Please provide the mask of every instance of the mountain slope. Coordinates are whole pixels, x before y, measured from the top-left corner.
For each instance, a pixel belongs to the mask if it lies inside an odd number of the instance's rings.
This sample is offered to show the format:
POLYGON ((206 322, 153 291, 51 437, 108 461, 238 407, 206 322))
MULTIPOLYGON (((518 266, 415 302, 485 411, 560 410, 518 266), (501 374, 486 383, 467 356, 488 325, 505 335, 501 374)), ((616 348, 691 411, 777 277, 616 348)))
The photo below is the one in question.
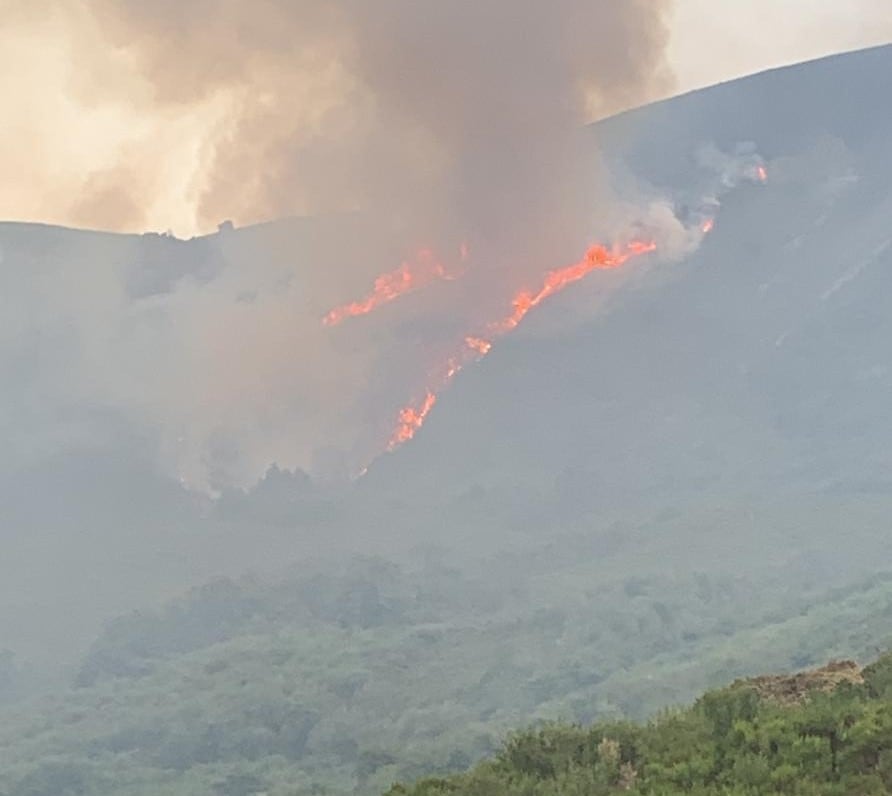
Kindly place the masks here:
POLYGON ((594 135, 604 140, 608 156, 634 174, 671 191, 683 190, 694 172, 694 158, 702 145, 752 142, 769 163, 769 184, 740 189, 726 198, 713 234, 682 267, 653 270, 610 298, 611 311, 585 315, 585 304, 598 305, 598 276, 548 302, 516 337, 504 342, 448 395, 410 450, 382 464, 381 489, 389 482, 449 485, 531 480, 547 491, 565 473, 564 483, 578 483, 579 501, 633 501, 653 491, 811 488, 886 488, 890 478, 887 409, 892 378, 885 298, 892 289, 892 249, 889 232, 892 112, 876 98, 889 94, 892 48, 887 47, 767 73, 648 107, 595 127, 594 135), (560 323, 568 313, 577 323, 560 323))
POLYGON ((766 73, 638 110, 592 128, 617 183, 643 183, 642 193, 682 199, 698 192, 697 156, 711 143, 728 152, 749 140, 769 163, 767 185, 743 185, 725 197, 714 231, 687 261, 643 270, 619 286, 599 273, 544 303, 514 336, 502 339, 487 359, 462 373, 409 445, 379 459, 363 479, 344 485, 337 441, 318 455, 319 482, 277 469, 250 491, 226 490, 227 477, 242 472, 239 442, 256 435, 259 472, 281 453, 296 460, 305 435, 334 436, 301 401, 309 391, 298 355, 320 341, 347 364, 362 346, 385 346, 388 368, 343 367, 374 395, 366 408, 335 396, 323 403, 347 427, 376 435, 411 387, 410 376, 391 377, 412 345, 430 298, 419 292, 398 347, 393 329, 372 323, 321 337, 318 320, 331 304, 369 285, 383 264, 364 255, 371 247, 390 268, 403 256, 405 242, 367 217, 287 220, 181 242, 159 235, 121 236, 15 224, 0 225, 2 268, 0 531, 0 635, 29 671, 40 657, 58 678, 60 661, 72 666, 108 617, 165 599, 218 574, 273 568, 314 555, 361 551, 407 560, 449 547, 469 566, 493 553, 533 548, 576 534, 592 540, 630 537, 637 547, 616 564, 627 577, 670 563, 682 574, 720 564, 757 572, 779 557, 799 557, 803 572, 836 566, 843 577, 857 578, 892 565, 886 530, 890 496, 890 319, 885 300, 892 287, 889 227, 892 115, 888 103, 892 48, 884 47, 766 73), (217 502, 179 482, 180 459, 207 468, 225 494, 217 502), (239 357, 240 333, 257 327, 282 343, 276 357, 239 357), (245 393, 262 409, 247 422, 239 411, 245 393), (203 303, 220 299, 226 312, 209 320, 203 303), (206 445, 179 456, 194 431, 206 445), (228 421, 242 436, 217 433, 228 421))

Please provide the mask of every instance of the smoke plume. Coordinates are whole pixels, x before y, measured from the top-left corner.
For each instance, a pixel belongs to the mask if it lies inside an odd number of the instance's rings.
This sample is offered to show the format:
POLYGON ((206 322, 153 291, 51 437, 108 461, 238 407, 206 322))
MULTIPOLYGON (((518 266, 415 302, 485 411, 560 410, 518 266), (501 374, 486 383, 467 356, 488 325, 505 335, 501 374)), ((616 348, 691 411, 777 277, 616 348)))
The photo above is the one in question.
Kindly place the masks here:
POLYGON ((29 96, 29 111, 45 122, 37 132, 42 150, 57 158, 65 184, 60 197, 59 170, 51 194, 45 173, 42 218, 104 229, 210 231, 226 218, 240 225, 288 215, 387 207, 397 224, 419 204, 470 216, 468 201, 509 200, 535 170, 550 172, 560 150, 548 145, 588 120, 640 103, 665 90, 670 80, 664 62, 669 0, 555 0, 488 0, 478 3, 437 0, 269 0, 248 4, 232 0, 132 3, 121 0, 40 1, 10 0, 10 47, 31 37, 47 47, 25 49, 15 68, 32 93, 59 92, 56 103, 29 96), (70 140, 73 125, 82 140, 70 140))
MULTIPOLYGON (((609 193, 584 123, 664 93, 671 80, 664 63, 669 0, 488 0, 479 3, 424 0, 271 0, 250 4, 229 0, 139 3, 105 0, 11 2, 17 28, 56 45, 34 69, 55 82, 64 102, 33 104, 34 115, 57 113, 59 124, 46 127, 45 151, 67 153, 43 161, 54 168, 53 190, 38 198, 40 218, 108 229, 144 230, 146 226, 208 231, 227 218, 239 226, 294 215, 329 216, 334 233, 311 233, 303 246, 221 236, 206 253, 176 249, 124 274, 98 250, 76 291, 64 284, 44 288, 67 351, 65 372, 41 374, 41 393, 128 418, 158 432, 157 448, 169 468, 197 487, 251 482, 273 460, 292 468, 345 457, 349 471, 383 448, 398 410, 456 343, 505 313, 516 289, 535 286, 546 271, 577 261, 597 234, 612 234, 609 193), (400 263, 415 261, 427 250, 450 278, 418 291, 408 306, 358 328, 351 320, 330 329, 321 322, 327 311, 367 295, 378 275, 399 272, 400 263), (83 119, 93 134, 73 141, 67 131, 83 119), (194 258, 188 267, 170 270, 176 257, 194 258)), ((40 418, 60 415, 52 404, 40 418)))

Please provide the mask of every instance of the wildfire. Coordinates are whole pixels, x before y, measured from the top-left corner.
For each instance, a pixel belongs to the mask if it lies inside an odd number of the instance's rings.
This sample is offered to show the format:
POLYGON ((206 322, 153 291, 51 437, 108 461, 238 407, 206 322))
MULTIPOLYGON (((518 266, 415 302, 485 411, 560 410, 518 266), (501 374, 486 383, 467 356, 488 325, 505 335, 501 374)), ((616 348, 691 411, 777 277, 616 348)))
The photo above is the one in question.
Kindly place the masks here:
MULTIPOLYGON (((444 365, 431 375, 423 399, 400 410, 397 423, 386 448, 391 451, 412 439, 436 404, 439 392, 448 386, 466 365, 483 359, 491 351, 495 339, 512 331, 520 324, 529 312, 551 296, 585 277, 593 271, 619 268, 630 260, 657 251, 657 242, 651 239, 640 239, 610 246, 596 244, 590 247, 581 260, 571 265, 547 271, 538 290, 525 289, 516 293, 510 304, 511 311, 502 318, 485 325, 481 333, 466 336, 457 352, 446 359, 444 365)), ((416 269, 405 264, 396 271, 378 278, 373 291, 366 299, 331 311, 324 321, 329 324, 337 323, 346 316, 364 314, 377 306, 435 278, 452 278, 426 251, 423 268, 416 269)), ((759 164, 747 174, 750 180, 766 183, 768 177, 766 166, 759 164)), ((696 228, 704 237, 714 229, 716 219, 707 216, 696 228)), ((467 257, 467 249, 463 244, 461 250, 462 261, 467 257)))
POLYGON ((504 318, 486 326, 490 336, 466 336, 461 354, 448 359, 445 367, 437 378, 433 379, 435 386, 429 387, 422 402, 404 407, 399 413, 397 425, 387 445, 389 452, 412 439, 423 424, 436 402, 438 392, 445 388, 468 363, 480 360, 490 352, 493 344, 492 338, 506 334, 517 327, 530 310, 569 285, 582 279, 592 271, 618 268, 634 257, 654 252, 657 248, 656 242, 651 240, 634 240, 623 245, 615 245, 609 248, 601 244, 596 244, 589 249, 583 259, 572 265, 547 272, 539 289, 535 293, 524 289, 513 298, 511 313, 504 318))
POLYGON ((393 450, 400 445, 412 439, 417 430, 422 426, 427 416, 437 401, 437 396, 433 391, 428 391, 422 402, 417 406, 408 406, 400 410, 398 424, 388 444, 388 450, 393 450))
POLYGON ((471 336, 465 338, 465 343, 468 348, 479 353, 481 356, 485 356, 490 350, 492 346, 492 342, 482 338, 471 336))
POLYGON ((601 244, 596 244, 589 249, 583 259, 572 265, 550 271, 546 275, 540 289, 536 292, 522 291, 516 295, 512 302, 513 310, 510 315, 490 327, 494 332, 501 334, 516 328, 530 310, 552 295, 564 289, 566 286, 582 279, 594 270, 604 270, 618 268, 633 257, 656 251, 656 243, 652 241, 633 241, 621 246, 615 245, 609 249, 601 244))
MULTIPOLYGON (((430 249, 422 249, 417 252, 415 262, 403 262, 397 269, 380 275, 375 280, 372 290, 364 298, 333 308, 323 317, 322 321, 325 326, 336 326, 347 318, 368 314, 382 305, 392 301, 405 294, 436 280, 447 280, 455 278, 461 274, 448 271, 430 249)), ((462 244, 460 251, 462 261, 468 257, 468 251, 466 244, 462 244)))

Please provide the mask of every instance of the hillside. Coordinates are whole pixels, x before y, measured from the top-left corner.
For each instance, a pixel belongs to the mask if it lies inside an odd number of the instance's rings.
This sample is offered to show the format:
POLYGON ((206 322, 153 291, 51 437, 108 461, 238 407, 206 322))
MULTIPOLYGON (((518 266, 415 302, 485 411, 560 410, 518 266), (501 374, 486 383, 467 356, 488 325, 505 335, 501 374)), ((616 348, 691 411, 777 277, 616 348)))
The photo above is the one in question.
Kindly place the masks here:
MULTIPOLYGON (((3 796, 227 794, 376 793, 399 781, 456 773, 500 749, 506 732, 546 719, 579 722, 643 720, 713 687, 767 670, 788 672, 835 658, 868 661, 892 644, 891 316, 892 110, 892 46, 769 72, 649 106, 592 127, 586 147, 622 193, 669 203, 681 217, 717 178, 702 160, 757 151, 768 169, 768 182, 742 181, 723 193, 714 228, 686 258, 587 279, 549 300, 450 385, 411 442, 374 459, 362 478, 354 465, 385 449, 389 423, 428 366, 429 340, 456 330, 458 321, 424 291, 362 323, 324 330, 322 313, 401 261, 410 235, 368 215, 283 220, 183 241, 162 234, 123 235, 0 223, 0 443, 0 792, 3 796)), ((467 776, 403 787, 407 790, 598 792, 623 784, 650 793, 670 793, 684 781, 704 792, 790 792, 799 765, 828 766, 821 739, 783 724, 810 706, 758 706, 727 691, 741 735, 717 730, 706 702, 648 726, 613 724, 528 734, 467 776), (520 771, 504 755, 539 738, 549 748, 567 741, 584 757, 520 771), (775 720, 785 727, 768 769, 739 745, 758 747, 775 720), (622 745, 626 736, 648 752, 639 760, 622 745)), ((883 759, 839 757, 824 792, 882 792, 883 759)), ((875 694, 868 682, 848 691, 862 736, 885 727, 885 692, 875 694)), ((510 224, 482 241, 485 254, 504 244, 523 248, 510 224)))
POLYGON ((767 564, 785 544, 754 533, 807 534, 811 560, 837 559, 840 528, 857 535, 835 563, 855 577, 863 565, 892 565, 883 532, 890 499, 889 422, 889 235, 892 117, 878 97, 889 94, 892 48, 884 47, 774 71, 652 105, 590 129, 615 180, 680 201, 698 190, 697 154, 710 144, 729 152, 749 140, 770 167, 767 185, 743 185, 725 197, 713 232, 687 261, 649 270, 619 285, 594 277, 551 299, 446 392, 412 443, 376 461, 365 478, 346 483, 335 439, 357 427, 377 434, 408 394, 421 332, 449 319, 424 320, 433 300, 421 292, 405 312, 310 339, 359 375, 361 388, 345 401, 326 400, 339 422, 320 419, 301 404, 312 391, 293 352, 330 303, 363 290, 383 267, 399 261, 405 246, 369 216, 285 220, 184 241, 161 235, 113 235, 20 224, 0 225, 3 315, 0 510, 6 548, 0 567, 0 634, 31 670, 75 662, 106 618, 167 599, 216 575, 275 569, 308 556, 365 552, 405 560, 431 544, 473 558, 586 530, 596 537, 619 523, 656 529, 638 550, 683 551, 682 535, 698 527, 717 551, 729 543, 753 566, 767 564), (180 445, 186 461, 211 466, 225 495, 217 501, 179 481, 180 445), (233 356, 241 340, 271 327, 282 350, 266 356, 233 356), (261 401, 261 412, 228 437, 227 422, 240 415, 223 388, 232 381, 235 396, 261 401), (250 452, 252 472, 263 472, 275 457, 283 468, 255 486, 226 486, 250 452), (292 464, 318 435, 334 447, 317 451, 313 481, 292 464), (379 354, 356 370, 349 357, 368 346, 379 354), (256 361, 268 369, 235 376, 235 363, 256 361))
POLYGON ((886 656, 862 671, 852 662, 832 663, 825 668, 788 677, 770 678, 779 690, 801 689, 801 699, 791 703, 764 692, 764 680, 739 682, 726 689, 707 693, 689 709, 666 713, 647 725, 604 723, 585 728, 559 724, 513 735, 493 758, 465 774, 443 779, 427 779, 410 786, 396 785, 387 793, 405 795, 497 793, 501 794, 614 793, 669 794, 885 794, 892 785, 888 758, 892 708, 890 685, 891 658, 886 656))
POLYGON ((767 162, 770 177, 766 186, 744 186, 726 196, 713 233, 680 267, 652 271, 608 297, 609 311, 605 312, 598 278, 554 298, 451 391, 410 449, 383 462, 372 484, 384 490, 391 481, 408 484, 407 493, 448 486, 515 485, 520 496, 532 489, 555 511, 585 511, 689 494, 786 493, 793 489, 888 493, 889 321, 884 302, 892 287, 892 251, 889 233, 892 113, 874 101, 892 90, 892 46, 758 75, 648 107, 604 123, 593 130, 619 171, 680 196, 698 179, 697 156, 710 143, 726 151, 750 141, 767 162))
MULTIPOLYGON (((109 624, 78 667, 72 690, 0 710, 0 792, 7 796, 56 796, 64 783, 92 796, 175 796, 198 793, 287 796, 299 793, 375 794, 395 781, 458 772, 498 750, 508 731, 543 721, 598 722, 641 719, 694 698, 701 689, 769 668, 786 671, 848 654, 868 661, 879 647, 892 644, 892 578, 881 575, 835 589, 789 565, 752 577, 714 573, 610 578, 600 557, 576 542, 573 565, 545 548, 530 555, 482 561, 479 574, 463 574, 439 562, 409 570, 381 560, 357 559, 345 567, 296 572, 276 583, 250 579, 212 582, 159 610, 123 616, 109 624)), ((759 693, 789 696, 803 691, 801 681, 773 678, 754 682, 759 693)))

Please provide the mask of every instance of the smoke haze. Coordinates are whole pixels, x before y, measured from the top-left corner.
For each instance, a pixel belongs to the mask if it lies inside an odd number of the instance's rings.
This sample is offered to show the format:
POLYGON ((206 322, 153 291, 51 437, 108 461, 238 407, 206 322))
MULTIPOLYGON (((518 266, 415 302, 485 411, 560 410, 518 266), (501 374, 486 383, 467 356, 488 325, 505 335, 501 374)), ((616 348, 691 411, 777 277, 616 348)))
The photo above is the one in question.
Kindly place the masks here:
MULTIPOLYGON (((105 229, 141 231, 163 217, 191 230, 210 230, 226 218, 239 226, 300 214, 329 216, 316 232, 269 239, 238 233, 183 245, 168 238, 121 243, 113 261, 86 236, 42 259, 36 275, 11 253, 6 295, 31 294, 45 325, 40 335, 59 337, 65 368, 43 363, 34 374, 29 412, 46 427, 48 420, 84 407, 136 421, 168 467, 187 483, 205 488, 252 481, 272 462, 308 468, 321 459, 353 471, 378 450, 398 409, 462 335, 504 311, 515 288, 579 257, 597 233, 614 232, 610 195, 584 122, 662 93, 672 81, 664 63, 670 2, 491 0, 487 3, 314 1, 124 3, 118 0, 13 2, 2 37, 22 75, 20 124, 3 132, 7 152, 41 149, 43 157, 17 158, 19 170, 29 168, 31 193, 16 197, 31 217, 105 229), (361 328, 324 330, 319 321, 330 308, 366 294, 375 277, 416 256, 423 247, 464 278, 414 296, 410 306, 361 328), (80 263, 76 284, 69 279, 73 260, 80 263)), ((13 447, 22 462, 53 448, 53 433, 42 442, 24 433, 13 447)), ((24 304, 6 314, 18 318, 21 339, 36 313, 24 304)), ((63 433, 66 439, 96 438, 82 429, 63 433)))
POLYGON ((486 203, 480 191, 509 194, 525 182, 519 163, 538 169, 531 148, 547 160, 558 150, 547 145, 585 121, 644 101, 667 89, 670 78, 664 62, 669 1, 644 0, 622 3, 565 0, 555 3, 497 0, 479 4, 400 0, 372 3, 269 0, 249 6, 235 1, 137 4, 111 0, 11 2, 5 37, 21 79, 25 117, 8 142, 35 149, 34 122, 40 117, 39 145, 57 171, 37 174, 30 218, 59 219, 94 228, 140 231, 164 218, 178 231, 212 230, 223 218, 246 224, 287 215, 388 207, 397 220, 419 205, 470 216, 467 200, 486 203), (50 173, 61 174, 69 190, 50 189, 50 173), (71 141, 72 126, 82 135, 71 141))

